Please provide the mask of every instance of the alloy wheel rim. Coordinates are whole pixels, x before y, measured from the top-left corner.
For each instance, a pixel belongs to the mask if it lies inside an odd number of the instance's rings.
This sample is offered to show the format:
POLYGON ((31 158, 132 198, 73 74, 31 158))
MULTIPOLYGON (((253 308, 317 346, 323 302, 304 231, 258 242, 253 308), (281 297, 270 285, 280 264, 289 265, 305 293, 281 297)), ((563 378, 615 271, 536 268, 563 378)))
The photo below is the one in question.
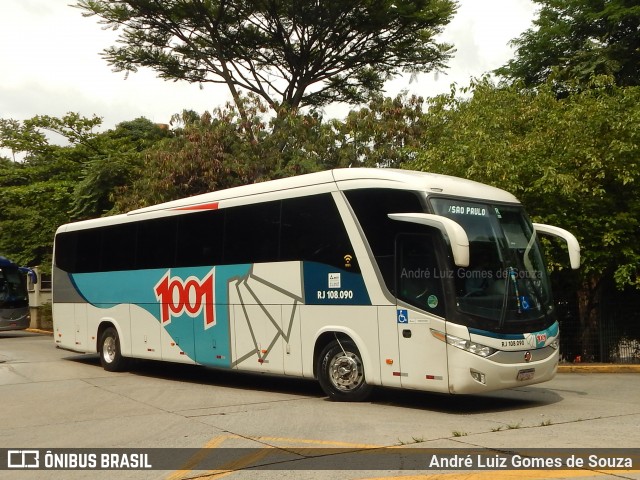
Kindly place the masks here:
POLYGON ((116 350, 116 343, 114 337, 109 337, 104 341, 103 348, 103 358, 109 363, 113 362, 115 358, 116 350))
POLYGON ((362 364, 358 356, 351 352, 341 352, 333 357, 330 363, 329 376, 332 385, 339 390, 344 391, 350 391, 355 389, 361 385, 364 380, 362 364))

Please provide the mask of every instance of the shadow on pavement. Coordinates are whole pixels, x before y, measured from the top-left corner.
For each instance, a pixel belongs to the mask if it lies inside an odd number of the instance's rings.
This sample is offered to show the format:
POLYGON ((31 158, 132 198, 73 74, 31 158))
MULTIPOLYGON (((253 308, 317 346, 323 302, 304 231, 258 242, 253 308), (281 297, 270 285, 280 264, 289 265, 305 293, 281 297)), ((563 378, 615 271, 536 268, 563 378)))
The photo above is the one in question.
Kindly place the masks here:
MULTIPOLYGON (((476 395, 453 395, 386 388, 376 388, 368 403, 395 407, 435 411, 445 413, 484 413, 533 408, 562 401, 563 397, 555 390, 548 389, 542 384, 476 395)), ((254 373, 219 370, 201 366, 148 360, 134 360, 129 370, 129 374, 165 380, 172 382, 185 382, 231 389, 263 391, 320 398, 325 397, 318 383, 314 380, 254 373)), ((65 360, 95 365, 101 369, 97 354, 67 356, 65 360)))

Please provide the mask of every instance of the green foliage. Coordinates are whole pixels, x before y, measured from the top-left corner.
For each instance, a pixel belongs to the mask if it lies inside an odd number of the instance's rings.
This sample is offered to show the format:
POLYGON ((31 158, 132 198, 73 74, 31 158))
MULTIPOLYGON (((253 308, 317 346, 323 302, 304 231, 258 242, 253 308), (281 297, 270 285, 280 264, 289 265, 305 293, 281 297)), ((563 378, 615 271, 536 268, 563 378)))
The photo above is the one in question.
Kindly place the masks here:
POLYGON ((341 166, 341 143, 337 139, 339 134, 332 123, 323 123, 320 113, 297 114, 283 108, 276 117, 268 118, 266 114, 268 107, 255 96, 243 98, 246 117, 242 117, 234 104, 230 103, 221 108, 200 115, 192 111, 185 111, 173 119, 174 126, 173 135, 147 150, 134 176, 132 183, 117 190, 117 210, 122 212, 152 204, 235 186, 321 170, 341 166))
POLYGON ((516 48, 516 56, 496 72, 513 80, 522 81, 527 86, 541 85, 551 78, 559 90, 572 90, 576 83, 583 86, 595 75, 612 75, 620 86, 640 86, 640 6, 636 0, 533 0, 541 6, 538 17, 534 22, 535 28, 529 29, 512 43, 516 48))
POLYGON ((406 93, 402 93, 394 98, 377 96, 365 107, 350 112, 345 121, 338 127, 342 137, 348 139, 350 146, 343 144, 343 150, 347 155, 343 162, 353 166, 382 167, 393 167, 398 168, 403 162, 411 160, 417 150, 422 148, 422 137, 428 126, 423 111, 425 103, 423 98, 415 96, 408 97, 406 93))
POLYGON ((58 226, 71 220, 68 214, 73 198, 73 191, 79 176, 79 164, 72 154, 74 147, 63 147, 50 144, 43 130, 65 128, 71 124, 71 119, 68 115, 65 119, 53 119, 49 117, 37 117, 21 122, 10 119, 0 119, 0 146, 25 155, 22 162, 4 161, 0 165, 0 250, 2 254, 23 265, 42 265, 46 271, 51 262, 52 241, 54 233, 58 226))
POLYGON ((119 45, 105 49, 104 56, 117 71, 135 71, 139 67, 151 67, 163 78, 198 83, 213 82, 227 85, 242 116, 244 115, 240 92, 252 92, 274 109, 325 105, 332 102, 360 103, 382 89, 385 80, 401 72, 424 72, 443 68, 452 51, 451 46, 434 40, 455 12, 455 3, 450 0, 341 0, 309 2, 291 0, 229 1, 212 0, 204 1, 166 0, 158 3, 144 0, 79 0, 76 6, 87 16, 97 16, 104 25, 121 30, 119 45))
POLYGON ((252 168, 248 163, 249 159, 241 151, 249 148, 249 138, 244 133, 232 111, 221 109, 219 118, 214 120, 210 114, 199 115, 194 112, 186 111, 180 116, 174 118, 177 127, 171 137, 165 139, 146 151, 142 160, 137 167, 131 183, 118 189, 116 205, 117 210, 122 212, 148 205, 218 189, 247 183, 254 178, 251 173, 252 168))
POLYGON ((14 161, 17 153, 37 154, 44 154, 49 148, 49 144, 46 136, 35 127, 27 123, 23 124, 13 119, 0 119, 0 146, 7 149, 11 150, 14 161))
POLYGON ((503 188, 517 195, 536 220, 564 227, 576 234, 582 246, 583 266, 580 273, 586 278, 597 279, 611 269, 619 285, 639 285, 640 237, 640 87, 618 88, 605 78, 597 78, 591 83, 590 88, 558 101, 551 86, 545 84, 535 92, 524 91, 514 87, 498 87, 485 80, 472 84, 472 97, 465 99, 452 94, 434 99, 427 120, 430 127, 425 136, 426 149, 406 167, 466 177, 503 188))
POLYGON ((21 265, 42 265, 47 269, 51 262, 51 255, 53 234, 59 225, 69 220, 68 211, 71 203, 73 187, 74 167, 53 154, 50 164, 40 163, 34 166, 17 163, 0 167, 0 231, 0 252, 21 265))
POLYGON ((100 216, 111 210, 116 187, 131 181, 131 175, 143 150, 169 134, 144 118, 120 124, 115 129, 102 134, 94 133, 93 129, 101 124, 101 120, 96 117, 89 119, 70 112, 62 118, 39 116, 20 122, 8 119, 0 119, 0 146, 27 154, 22 162, 15 162, 5 159, 0 164, 0 252, 23 265, 40 265, 47 269, 51 262, 53 236, 57 227, 74 219, 100 216), (61 134, 71 144, 65 147, 50 144, 44 131, 61 134))
POLYGON ((39 115, 25 121, 24 124, 25 128, 31 129, 36 131, 43 130, 55 133, 61 136, 68 142, 73 145, 83 145, 89 149, 98 151, 97 147, 93 142, 95 135, 92 130, 102 124, 102 119, 94 115, 92 118, 83 117, 74 112, 70 112, 61 118, 44 115, 39 115))
POLYGON ((74 191, 74 199, 70 213, 74 219, 82 219, 98 217, 112 212, 116 200, 115 196, 118 189, 126 186, 131 182, 138 169, 142 166, 143 152, 156 143, 170 135, 169 131, 156 125, 144 118, 139 118, 135 120, 118 124, 115 129, 95 136, 91 142, 91 149, 82 144, 75 153, 83 156, 82 179, 78 182, 74 191))

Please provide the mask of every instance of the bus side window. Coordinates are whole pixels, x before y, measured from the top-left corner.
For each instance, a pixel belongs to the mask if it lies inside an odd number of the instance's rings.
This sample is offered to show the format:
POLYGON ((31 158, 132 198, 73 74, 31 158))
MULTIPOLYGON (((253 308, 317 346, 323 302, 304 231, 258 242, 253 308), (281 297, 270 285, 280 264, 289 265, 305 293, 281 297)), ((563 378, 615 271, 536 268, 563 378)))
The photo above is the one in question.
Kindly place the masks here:
POLYGON ((445 317, 445 306, 442 282, 443 273, 440 271, 437 259, 436 245, 432 236, 423 234, 402 234, 397 236, 396 245, 396 266, 397 298, 428 312, 445 317))
POLYGON ((135 262, 135 247, 137 228, 136 223, 127 223, 118 225, 106 227, 99 229, 102 234, 101 252, 98 256, 101 262, 100 267, 100 271, 109 271, 126 270, 130 269, 135 262))
POLYGON ((136 255, 136 269, 149 269, 169 267, 173 265, 175 261, 177 225, 177 219, 174 217, 168 217, 142 221, 138 225, 138 229, 136 255))
POLYGON ((280 212, 280 201, 273 201, 230 208, 226 209, 226 214, 224 240, 224 264, 242 264, 278 261, 278 251, 280 212))
POLYGON ((397 234, 410 228, 405 222, 399 222, 392 220, 388 217, 388 213, 410 213, 425 212, 425 207, 421 202, 419 194, 412 191, 375 188, 371 189, 362 189, 348 190, 344 192, 363 230, 388 290, 395 295, 394 264, 394 240, 397 234))
POLYGON ((78 232, 63 232, 56 235, 55 242, 55 265, 67 272, 74 273, 77 267, 77 255, 76 255, 78 240, 78 232))
POLYGON ((5 279, 2 270, 0 270, 0 301, 5 301, 7 300, 9 296, 9 292, 8 283, 5 279))
POLYGON ((222 263, 223 253, 224 211, 220 210, 200 212, 183 215, 178 218, 178 226, 176 260, 175 267, 181 267, 217 265, 222 263))
POLYGON ((311 261, 333 266, 353 272, 359 272, 359 268, 348 236, 338 210, 333 199, 330 194, 322 194, 283 200, 282 211, 280 257, 281 261, 311 261))
POLYGON ((73 232, 77 237, 75 254, 76 258, 75 273, 82 273, 99 271, 101 266, 101 261, 100 256, 95 253, 101 251, 102 239, 102 233, 100 229, 73 232))

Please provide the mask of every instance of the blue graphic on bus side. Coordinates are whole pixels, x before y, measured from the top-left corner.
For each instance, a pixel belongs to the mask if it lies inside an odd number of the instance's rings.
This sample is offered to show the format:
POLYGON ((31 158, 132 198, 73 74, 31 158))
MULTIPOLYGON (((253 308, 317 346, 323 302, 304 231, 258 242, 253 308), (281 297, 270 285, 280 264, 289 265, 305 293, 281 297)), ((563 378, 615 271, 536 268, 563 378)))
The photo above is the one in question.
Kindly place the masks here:
MULTIPOLYGON (((267 274, 268 279, 254 273, 254 265, 249 264, 91 273, 71 274, 71 281, 83 298, 97 308, 111 308, 122 304, 135 305, 147 311, 170 336, 182 352, 192 360, 205 365, 233 368, 230 317, 231 302, 242 305, 243 318, 235 320, 250 324, 261 321, 259 317, 249 316, 244 306, 246 302, 263 306, 260 311, 269 316, 268 306, 276 297, 295 308, 301 304, 370 305, 370 299, 363 280, 362 275, 311 262, 300 262, 294 281, 288 278, 289 285, 299 284, 299 291, 290 292, 278 285, 277 278, 279 274, 278 265, 273 265, 277 274, 269 273, 271 265, 260 265, 260 271, 267 274), (231 290, 235 296, 230 300, 231 290)), ((276 331, 275 336, 288 336, 290 328, 276 331)), ((235 356, 245 358, 252 352, 244 351, 235 356)), ((267 354, 256 349, 259 359, 267 354)), ((278 324, 277 319, 270 318, 271 324, 278 324)), ((131 315, 131 323, 136 321, 135 315, 131 315)), ((291 313, 290 322, 295 317, 291 313)))
POLYGON ((361 274, 346 271, 329 265, 311 262, 303 262, 304 278, 304 303, 310 305, 371 305, 371 301, 361 274))
POLYGON ((231 349, 228 288, 229 282, 247 275, 252 265, 244 265, 184 268, 74 274, 71 278, 81 294, 90 303, 99 308, 109 308, 121 304, 130 304, 137 305, 151 314, 174 340, 179 341, 180 349, 191 359, 205 365, 231 368, 231 349), (214 304, 207 304, 193 294, 197 291, 198 281, 206 278, 213 271, 215 271, 214 304), (180 299, 180 295, 172 296, 174 300, 161 302, 157 294, 159 282, 169 273, 172 281, 167 284, 167 295, 174 295, 181 285, 187 298, 186 303, 180 299), (215 323, 213 328, 208 328, 206 316, 207 307, 212 307, 215 323), (168 318, 163 318, 163 309, 167 309, 172 315, 168 318), (190 314, 190 310, 198 314, 190 314))

